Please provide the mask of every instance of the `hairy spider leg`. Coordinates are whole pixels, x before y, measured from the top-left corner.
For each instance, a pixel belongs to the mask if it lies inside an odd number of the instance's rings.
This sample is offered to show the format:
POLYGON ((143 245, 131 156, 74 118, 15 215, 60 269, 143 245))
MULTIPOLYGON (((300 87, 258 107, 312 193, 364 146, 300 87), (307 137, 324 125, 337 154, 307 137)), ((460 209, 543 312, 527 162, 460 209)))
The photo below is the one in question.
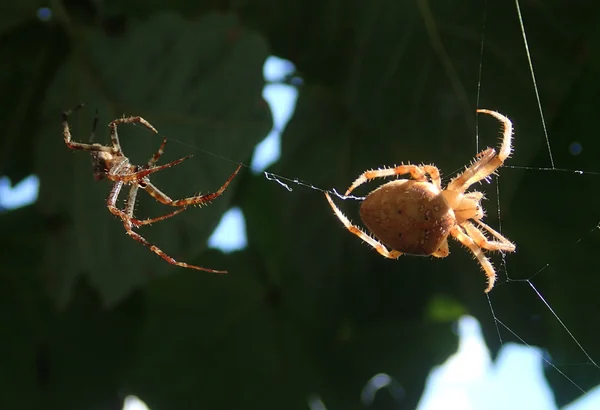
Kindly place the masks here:
POLYGON ((417 181, 427 181, 426 175, 429 174, 435 185, 441 188, 441 183, 439 171, 436 167, 428 165, 424 166, 412 165, 401 165, 391 168, 386 168, 375 170, 366 171, 359 176, 346 191, 345 195, 348 195, 359 186, 368 181, 377 178, 383 178, 397 175, 410 174, 413 179, 417 181))
POLYGON ((369 235, 351 222, 341 211, 335 204, 331 198, 328 192, 325 192, 325 196, 335 214, 338 218, 349 231, 361 239, 373 248, 380 254, 385 257, 391 259, 397 259, 403 253, 395 250, 389 250, 380 242, 369 235))
MULTIPOLYGON (((138 184, 134 184, 131 188, 126 208, 126 212, 129 216, 134 226, 137 227, 150 224, 167 219, 180 213, 187 209, 187 207, 183 207, 162 216, 140 220, 133 217, 137 195, 140 184, 145 182, 140 180, 138 184)), ((158 150, 149 160, 147 164, 151 167, 160 157, 163 153, 167 140, 165 136, 158 150)))
POLYGON ((473 184, 486 178, 497 170, 510 155, 512 148, 512 143, 513 126, 511 121, 505 116, 495 111, 484 109, 478 109, 477 112, 487 114, 493 116, 503 124, 502 142, 498 154, 491 147, 478 154, 476 160, 464 173, 459 175, 450 182, 447 189, 458 192, 464 192, 473 184))
POLYGON ((421 166, 423 170, 423 171, 429 175, 432 182, 440 191, 441 189, 441 178, 440 173, 438 168, 432 165, 423 165, 421 166))
MULTIPOLYGON (((227 271, 217 270, 211 269, 189 264, 184 262, 179 262, 167 254, 155 245, 149 242, 144 238, 133 230, 134 224, 133 212, 137 193, 138 185, 132 185, 129 193, 125 213, 116 207, 118 196, 123 186, 123 182, 119 181, 112 188, 107 201, 107 206, 112 214, 120 217, 123 222, 124 227, 128 235, 138 242, 149 248, 153 252, 170 264, 186 268, 215 273, 227 273, 227 271)), ((167 218, 185 209, 181 209, 172 213, 155 219, 159 220, 167 218)))
MULTIPOLYGON (((64 140, 67 146, 71 149, 92 151, 101 152, 99 151, 113 153, 114 151, 113 147, 109 147, 98 144, 83 143, 77 142, 72 141, 72 137, 69 126, 68 121, 68 117, 75 111, 85 106, 85 103, 81 103, 72 109, 67 111, 63 112, 62 117, 63 130, 64 140)), ((94 139, 94 135, 96 126, 98 121, 96 116, 93 123, 93 127, 90 136, 90 142, 94 139)))
POLYGON ((209 202, 220 196, 240 170, 242 166, 240 163, 237 168, 220 188, 215 192, 203 195, 199 195, 183 199, 173 200, 155 186, 150 181, 144 181, 144 185, 140 186, 149 194, 158 201, 166 205, 178 207, 185 207, 193 205, 201 205, 207 202, 209 202))
POLYGON ((498 240, 491 240, 484 236, 483 232, 469 221, 464 221, 462 226, 469 236, 473 238, 478 246, 484 249, 492 251, 498 251, 515 252, 516 246, 507 239, 487 225, 480 221, 476 222, 484 229, 494 236, 498 240))
POLYGON ((139 171, 129 172, 122 172, 122 170, 118 169, 114 173, 110 173, 106 176, 110 179, 114 181, 120 181, 127 182, 138 181, 143 185, 147 181, 140 181, 141 180, 151 174, 159 171, 164 169, 172 167, 192 157, 192 155, 188 155, 188 156, 172 161, 166 164, 160 166, 156 166, 148 169, 143 169, 139 171))
POLYGON ((477 112, 486 114, 490 115, 494 117, 503 124, 504 129, 503 130, 502 142, 498 157, 503 161, 510 156, 512 149, 511 140, 512 142, 513 127, 512 123, 509 118, 502 114, 498 112, 486 109, 478 109, 477 112))
MULTIPOLYGON (((114 176, 117 182, 126 182, 131 177, 136 177, 132 179, 135 183, 131 186, 129 198, 126 206, 127 208, 131 207, 131 211, 126 211, 133 225, 137 227, 150 224, 167 219, 180 213, 187 209, 183 207, 164 215, 158 217, 141 220, 133 217, 133 212, 135 207, 135 203, 139 186, 144 184, 143 178, 150 173, 176 165, 191 157, 191 155, 161 166, 129 174, 118 174, 114 176)), ((152 166, 162 154, 167 141, 165 137, 162 143, 158 150, 148 162, 148 166, 152 166)), ((123 214, 119 214, 122 220, 124 218, 123 214)))
POLYGON ((490 261, 484 254, 482 250, 469 235, 465 233, 461 226, 457 225, 450 229, 450 234, 456 239, 464 245, 469 248, 478 260, 486 275, 488 280, 488 285, 484 292, 489 293, 493 287, 496 279, 496 273, 490 261))
MULTIPOLYGON (((115 197, 115 208, 110 210, 114 215, 119 216, 122 220, 129 219, 134 227, 138 227, 151 224, 160 221, 164 220, 183 212, 186 208, 179 208, 172 212, 158 217, 141 220, 133 217, 133 212, 135 208, 135 203, 139 186, 138 184, 133 184, 130 188, 128 199, 126 206, 126 211, 124 212, 116 208, 116 202, 119 193, 118 191, 116 199, 115 197), (132 211, 128 211, 130 207, 132 211)), ((121 185, 118 187, 114 186, 113 189, 117 189, 119 191, 122 189, 123 183, 120 181, 116 183, 121 185)), ((111 195, 113 194, 111 190, 111 195)))
POLYGON ((134 116, 130 117, 126 117, 114 120, 109 123, 110 135, 113 146, 117 150, 119 154, 124 155, 121 148, 117 130, 117 126, 123 124, 133 123, 137 123, 142 125, 154 133, 158 135, 158 131, 147 121, 143 118, 139 116, 134 116))
POLYGON ((165 148, 167 142, 167 138, 163 136, 163 140, 158 150, 150 159, 147 164, 151 168, 158 160, 164 152, 164 148, 165 148))
POLYGON ((137 227, 150 224, 167 219, 180 213, 186 210, 186 207, 179 208, 174 211, 164 215, 157 217, 153 218, 149 218, 142 220, 137 219, 133 217, 133 213, 135 208, 135 203, 139 186, 140 185, 133 185, 131 188, 126 207, 126 213, 131 221, 132 221, 133 225, 137 227))
MULTIPOLYGON (((150 224, 167 219, 180 213, 187 209, 187 207, 178 208, 174 211, 162 216, 153 218, 149 218, 142 220, 140 220, 133 218, 133 210, 135 206, 135 202, 139 185, 135 185, 135 192, 131 193, 130 191, 130 201, 133 201, 133 209, 127 213, 131 215, 134 225, 139 226, 150 224)), ((167 138, 165 136, 157 152, 150 158, 148 162, 148 166, 151 167, 155 164, 164 152, 165 147, 167 142, 167 138)))

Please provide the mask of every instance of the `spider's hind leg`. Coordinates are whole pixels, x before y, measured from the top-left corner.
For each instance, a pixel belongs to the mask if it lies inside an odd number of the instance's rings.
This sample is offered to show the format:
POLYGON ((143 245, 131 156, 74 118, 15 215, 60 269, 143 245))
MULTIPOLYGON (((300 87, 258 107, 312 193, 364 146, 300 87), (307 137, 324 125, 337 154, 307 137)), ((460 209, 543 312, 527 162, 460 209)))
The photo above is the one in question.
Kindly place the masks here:
MULTIPOLYGON (((139 223, 140 226, 155 221, 163 220, 182 212, 186 208, 181 208, 163 216, 142 221, 133 218, 133 216, 138 188, 138 185, 132 185, 129 193, 125 212, 122 212, 123 215, 122 220, 126 231, 128 235, 138 242, 149 248, 153 252, 169 263, 181 267, 204 271, 215 273, 227 273, 227 271, 216 270, 193 265, 183 262, 179 262, 167 254, 155 245, 149 242, 139 234, 133 230, 134 223, 139 223)), ((110 199, 116 201, 116 196, 110 199)))
POLYGON ((135 227, 147 225, 167 219, 176 215, 182 212, 188 208, 185 207, 179 208, 174 211, 164 215, 158 217, 141 220, 135 218, 134 215, 135 206, 137 198, 137 194, 140 184, 133 184, 130 189, 129 195, 127 201, 124 213, 127 214, 120 217, 125 222, 126 219, 129 219, 135 227))
POLYGON ((481 230, 468 221, 463 224, 463 227, 467 233, 475 242, 481 248, 492 251, 498 251, 513 252, 516 250, 516 246, 498 232, 486 224, 481 221, 476 221, 479 225, 498 240, 490 240, 483 234, 481 230))
POLYGON ((389 250, 380 242, 373 238, 356 226, 352 224, 349 220, 334 203, 329 194, 330 193, 325 192, 326 198, 335 214, 345 227, 347 229, 352 233, 357 236, 377 251, 381 255, 390 259, 398 259, 403 253, 395 250, 389 250))
POLYGON ((164 260, 170 264, 185 268, 187 268, 215 273, 226 274, 227 271, 220 270, 216 270, 199 266, 189 264, 184 262, 180 262, 176 260, 167 254, 155 245, 149 242, 143 237, 132 229, 132 225, 131 221, 124 221, 124 226, 128 235, 138 242, 149 248, 153 252, 164 260))
POLYGON ((479 262, 487 277, 488 281, 488 285, 484 291, 485 293, 489 293, 494 286, 496 279, 496 273, 494 268, 490 261, 484 254, 482 250, 471 237, 467 235, 459 225, 455 225, 450 231, 450 234, 457 240, 470 249, 479 262))

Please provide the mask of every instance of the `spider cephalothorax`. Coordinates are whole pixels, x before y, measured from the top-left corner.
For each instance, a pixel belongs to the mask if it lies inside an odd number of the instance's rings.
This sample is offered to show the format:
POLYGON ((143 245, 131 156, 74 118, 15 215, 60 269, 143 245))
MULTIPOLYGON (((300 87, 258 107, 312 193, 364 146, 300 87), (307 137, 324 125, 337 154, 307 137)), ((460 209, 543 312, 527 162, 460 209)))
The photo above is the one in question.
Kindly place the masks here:
MULTIPOLYGON (((222 194, 240 169, 241 164, 216 192, 177 200, 172 200, 149 181, 149 175, 158 171, 175 166, 192 156, 187 156, 159 166, 154 165, 163 153, 167 141, 164 137, 158 150, 145 165, 132 165, 121 149, 117 131, 117 125, 128 123, 139 123, 155 133, 159 132, 149 123, 139 116, 119 118, 109 123, 110 134, 112 145, 106 146, 96 143, 81 143, 72 141, 68 120, 68 116, 75 110, 81 108, 84 104, 80 104, 75 109, 65 112, 62 117, 64 140, 69 149, 91 151, 94 179, 99 180, 106 178, 114 183, 107 201, 108 210, 121 219, 128 235, 147 247, 170 264, 182 267, 218 273, 226 273, 226 271, 214 270, 177 261, 137 233, 132 229, 142 226, 167 219, 183 211, 190 205, 200 205, 208 203, 222 194), (137 194, 140 188, 144 190, 156 200, 163 204, 178 208, 174 211, 159 217, 141 220, 134 217, 134 212, 137 194), (119 194, 124 185, 129 185, 130 189, 124 210, 119 209, 116 205, 119 194)), ((90 140, 93 139, 98 119, 96 115, 93 125, 90 140)))
POLYGON ((348 230, 362 239, 385 257, 395 259, 404 254, 446 257, 449 253, 447 239, 449 234, 470 249, 480 262, 488 278, 486 293, 493 288, 496 276, 494 268, 482 250, 514 252, 516 248, 514 244, 483 222, 484 212, 480 203, 484 194, 475 191, 465 192, 469 187, 494 173, 511 153, 512 123, 508 118, 497 112, 483 109, 476 111, 493 116, 504 124, 502 143, 498 153, 493 148, 488 148, 477 155, 473 163, 451 181, 446 188, 442 189, 439 170, 434 165, 401 165, 396 167, 367 171, 360 175, 344 194, 349 195, 355 188, 371 179, 409 174, 412 179, 398 179, 382 185, 370 193, 361 204, 360 217, 375 239, 350 222, 334 203, 329 194, 325 193, 326 198, 337 216, 348 230), (494 239, 488 239, 486 233, 491 235, 494 239))

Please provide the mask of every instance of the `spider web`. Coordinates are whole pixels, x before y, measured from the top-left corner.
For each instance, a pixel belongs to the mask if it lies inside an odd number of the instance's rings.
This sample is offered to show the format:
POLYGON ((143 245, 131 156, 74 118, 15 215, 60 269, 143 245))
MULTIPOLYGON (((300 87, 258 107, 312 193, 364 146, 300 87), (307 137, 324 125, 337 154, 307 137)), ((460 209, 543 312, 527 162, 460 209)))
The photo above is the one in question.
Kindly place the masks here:
MULTIPOLYGON (((542 357, 543 362, 559 377, 566 379, 581 395, 588 391, 584 384, 591 384, 577 375, 577 369, 583 367, 592 367, 600 378, 600 366, 595 358, 588 351, 594 340, 581 340, 573 329, 572 323, 582 319, 575 317, 564 317, 560 310, 554 307, 555 303, 536 282, 540 276, 555 274, 558 281, 578 281, 577 276, 567 277, 571 272, 553 272, 562 253, 530 270, 512 269, 514 255, 501 255, 501 264, 495 263, 499 279, 495 289, 486 296, 491 319, 496 329, 498 344, 503 345, 510 341, 516 341, 528 346, 534 346, 539 343, 529 341, 526 330, 514 328, 505 317, 505 313, 496 308, 495 298, 498 292, 502 292, 504 297, 517 297, 536 298, 544 315, 538 319, 546 326, 559 329, 561 334, 555 337, 567 338, 569 342, 578 353, 578 357, 573 355, 555 351, 547 351, 542 357)), ((540 91, 545 86, 537 80, 534 60, 532 56, 526 28, 526 19, 523 15, 519 1, 515 0, 514 9, 520 25, 523 49, 526 54, 532 89, 535 93, 535 97, 541 130, 539 135, 527 137, 543 138, 546 147, 549 166, 526 166, 513 163, 509 160, 500 170, 502 175, 495 175, 487 180, 493 186, 484 189, 489 196, 494 195, 499 231, 503 232, 502 200, 502 181, 506 178, 511 178, 510 173, 503 170, 518 170, 535 175, 539 178, 552 180, 556 174, 565 174, 574 177, 598 177, 600 171, 558 167, 555 161, 553 138, 548 129, 544 113, 544 103, 540 91)), ((335 195, 339 200, 363 201, 364 196, 352 195, 346 196, 339 193, 335 188, 319 186, 303 179, 264 171, 264 177, 291 193, 298 187, 335 195)), ((582 244, 598 238, 600 227, 600 218, 589 222, 587 228, 580 228, 580 236, 559 238, 563 253, 578 253, 582 244)), ((477 87, 477 107, 479 107, 480 96, 485 95, 487 82, 494 80, 485 78, 485 69, 484 58, 486 51, 486 40, 485 35, 488 16, 487 2, 482 20, 481 51, 477 87)), ((237 164, 236 160, 169 137, 169 139, 187 146, 192 149, 237 164)), ((476 119, 474 140, 476 153, 481 150, 479 135, 479 123, 476 119)), ((565 298, 571 299, 571 303, 577 303, 577 294, 566 294, 565 298)), ((568 186, 563 186, 561 195, 574 194, 568 186)), ((517 123, 515 141, 521 137, 517 123)), ((549 193, 545 200, 552 201, 552 196, 558 193, 549 193)), ((576 151, 581 149, 580 144, 574 142, 576 151)), ((531 312, 522 312, 523 315, 538 315, 531 312)), ((457 169, 447 175, 454 175, 461 170, 457 169)), ((583 287, 587 285, 581 280, 579 286, 583 287)), ((488 206, 488 213, 492 212, 492 207, 488 206)), ((520 249, 517 242, 517 256, 520 249)), ((252 168, 247 164, 241 164, 245 167, 252 168)), ((440 59, 448 59, 443 54, 440 59)), ((442 182, 449 181, 447 176, 442 182)), ((589 312, 593 315, 598 312, 589 312)))
MULTIPOLYGON (((562 377, 566 379, 577 389, 582 393, 588 393, 579 383, 567 374, 566 367, 582 365, 591 366, 600 371, 600 367, 596 361, 562 318, 560 314, 552 306, 551 302, 534 283, 534 279, 539 275, 543 275, 547 269, 552 266, 554 262, 548 262, 538 270, 528 277, 520 279, 513 278, 504 254, 502 260, 507 284, 525 283, 551 316, 581 353, 584 363, 554 363, 551 358, 554 352, 548 352, 550 357, 542 356, 543 361, 562 377)), ((522 169, 529 171, 548 172, 560 172, 578 175, 598 175, 598 172, 573 169, 556 168, 551 141, 545 119, 543 105, 533 63, 525 24, 519 0, 515 0, 514 4, 518 18, 532 84, 536 99, 540 122, 543 130, 543 135, 546 145, 550 167, 527 167, 511 165, 507 165, 507 168, 522 169)), ((496 313, 491 296, 486 294, 492 316, 496 326, 499 342, 504 345, 503 330, 523 344, 529 346, 528 342, 516 331, 503 321, 500 315, 496 313)), ((590 235, 596 234, 600 228, 600 224, 596 220, 588 231, 575 240, 564 244, 565 251, 567 252, 576 247, 584 241, 589 240, 590 235)), ((496 192, 498 219, 501 231, 500 177, 496 177, 496 192)), ((481 62, 477 94, 478 103, 481 90, 481 72, 483 64, 481 62)), ((485 40, 482 35, 481 50, 483 59, 485 40)), ((476 136, 476 144, 479 149, 479 132, 476 136)), ((485 17, 483 27, 485 28, 485 17)))

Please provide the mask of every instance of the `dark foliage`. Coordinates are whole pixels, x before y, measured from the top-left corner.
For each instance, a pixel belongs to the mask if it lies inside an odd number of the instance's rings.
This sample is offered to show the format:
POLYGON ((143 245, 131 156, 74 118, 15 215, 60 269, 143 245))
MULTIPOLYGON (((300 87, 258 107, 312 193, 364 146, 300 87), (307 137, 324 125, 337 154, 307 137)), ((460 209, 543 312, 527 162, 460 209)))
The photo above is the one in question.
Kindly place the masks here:
MULTIPOLYGON (((41 178, 40 200, 33 206, 0 214, 0 387, 0 408, 39 409, 117 409, 126 393, 138 394, 154 409, 307 409, 306 397, 317 392, 330 410, 363 408, 359 395, 366 381, 379 371, 392 375, 407 393, 399 407, 414 409, 429 371, 455 350, 451 321, 464 311, 480 319, 489 345, 497 352, 500 342, 484 291, 485 277, 467 250, 452 240, 447 259, 402 257, 397 261, 385 260, 342 228, 319 191, 292 185, 293 192, 246 170, 217 202, 143 229, 144 236, 181 260, 231 272, 225 277, 172 267, 129 238, 104 206, 110 185, 94 182, 88 153, 67 150, 62 139, 59 113, 85 100, 92 109, 79 112, 71 120, 75 139, 88 141, 94 107, 99 109, 102 126, 124 114, 143 116, 169 138, 163 162, 194 153, 185 164, 157 174, 153 180, 173 197, 216 189, 235 168, 235 160, 248 164, 254 147, 272 128, 271 114, 261 95, 263 62, 272 54, 291 60, 303 80, 295 113, 282 137, 282 158, 269 172, 297 178, 322 188, 344 190, 362 170, 403 162, 436 164, 446 180, 474 158, 477 124, 482 148, 496 145, 500 126, 495 120, 474 115, 477 105, 507 114, 515 123, 515 153, 491 184, 483 183, 488 223, 498 228, 498 205, 504 234, 518 245, 516 255, 492 256, 500 278, 490 297, 497 316, 528 343, 545 348, 563 371, 585 390, 600 383, 600 369, 591 365, 565 366, 588 361, 525 281, 530 278, 593 357, 600 358, 598 301, 598 230, 600 202, 597 173, 540 171, 543 166, 599 172, 596 110, 599 86, 600 4, 592 1, 523 2, 522 8, 553 155, 551 164, 514 3, 495 1, 247 1, 53 1, 50 21, 37 19, 38 0, 0 5, 0 172, 15 183, 34 172, 41 178), (227 255, 206 248, 206 241, 225 210, 234 205, 242 208, 247 221, 248 249, 227 255), (575 140, 583 145, 582 154, 573 157, 567 148, 575 140), (233 162, 204 153, 198 149, 220 154, 233 162)), ((122 127, 123 151, 137 164, 147 160, 162 139, 135 127, 122 127)), ((565 377, 549 368, 548 376, 561 405, 581 394, 565 377)), ((140 194, 138 214, 151 216, 162 212, 154 201, 140 194)), ((337 201, 355 222, 357 202, 337 201)), ((501 327, 503 341, 517 340, 501 327)))

